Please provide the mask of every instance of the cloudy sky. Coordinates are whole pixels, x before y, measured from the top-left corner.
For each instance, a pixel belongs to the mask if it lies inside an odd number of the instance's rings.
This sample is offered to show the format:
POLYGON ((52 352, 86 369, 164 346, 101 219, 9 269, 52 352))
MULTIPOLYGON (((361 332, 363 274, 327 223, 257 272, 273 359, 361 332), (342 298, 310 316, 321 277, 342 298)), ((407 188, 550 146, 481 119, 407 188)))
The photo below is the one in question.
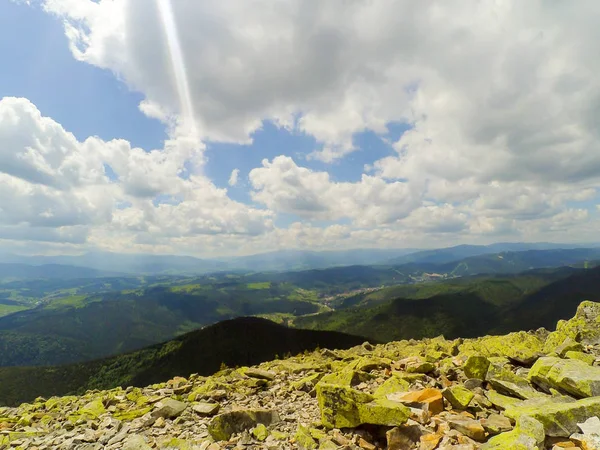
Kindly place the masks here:
POLYGON ((97 248, 114 251, 175 253, 203 256, 245 254, 287 248, 427 247, 505 241, 598 242, 600 162, 600 60, 600 1, 508 0, 475 1, 269 0, 0 0, 0 249, 19 252, 68 253, 97 248))

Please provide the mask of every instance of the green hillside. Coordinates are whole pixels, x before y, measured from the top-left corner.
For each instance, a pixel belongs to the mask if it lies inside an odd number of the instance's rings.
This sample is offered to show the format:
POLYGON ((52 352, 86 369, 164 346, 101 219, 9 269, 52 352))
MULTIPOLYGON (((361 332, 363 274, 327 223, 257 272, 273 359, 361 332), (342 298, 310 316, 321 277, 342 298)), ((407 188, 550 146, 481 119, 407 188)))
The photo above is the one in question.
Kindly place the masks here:
POLYGON ((181 336, 173 340, 134 352, 86 363, 49 367, 0 367, 0 405, 15 404, 41 396, 62 395, 73 392, 83 392, 89 389, 106 389, 118 386, 144 386, 166 380, 175 376, 187 376, 193 373, 208 375, 217 371, 224 365, 231 367, 255 364, 288 354, 295 354, 317 348, 348 348, 362 343, 365 339, 341 333, 291 329, 260 318, 238 318, 213 325, 181 336))

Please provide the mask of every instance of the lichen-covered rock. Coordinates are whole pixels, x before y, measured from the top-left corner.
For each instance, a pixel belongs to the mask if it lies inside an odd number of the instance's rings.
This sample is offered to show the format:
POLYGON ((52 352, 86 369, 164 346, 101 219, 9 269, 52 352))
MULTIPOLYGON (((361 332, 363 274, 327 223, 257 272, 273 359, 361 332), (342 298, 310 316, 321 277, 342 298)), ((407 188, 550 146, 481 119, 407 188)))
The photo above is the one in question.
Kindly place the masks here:
POLYGON ((329 428, 343 428, 354 427, 364 424, 387 425, 391 426, 404 424, 410 415, 410 410, 400 403, 382 398, 377 398, 345 386, 320 383, 317 386, 317 397, 321 415, 322 424, 329 428))
POLYGON ((577 424, 585 421, 591 417, 600 415, 600 397, 592 397, 575 401, 551 399, 535 399, 522 402, 505 410, 504 415, 515 420, 524 415, 529 416, 537 420, 543 424, 546 434, 550 436, 558 436, 567 437, 578 430, 577 424))
POLYGON ((472 439, 476 441, 481 442, 485 441, 485 430, 479 421, 463 416, 452 416, 447 419, 450 427, 458 431, 472 439))
POLYGON ((586 345, 591 345, 600 344, 600 303, 588 301, 584 301, 578 307, 575 316, 568 320, 562 320, 558 322, 556 330, 549 335, 544 345, 544 350, 547 354, 553 352, 568 338, 586 345))
POLYGON ((581 351, 575 351, 571 350, 566 352, 565 351, 564 357, 568 359, 576 359, 584 362, 589 365, 592 365, 595 361, 596 360, 595 356, 581 351))
POLYGON ((309 429, 303 425, 299 425, 295 435, 294 434, 294 439, 299 448, 303 450, 310 450, 318 448, 318 444, 311 435, 309 429))
POLYGON ((384 383, 380 385, 374 393, 375 397, 384 397, 392 393, 399 392, 403 392, 409 389, 410 383, 403 378, 395 375, 391 375, 384 383))
POLYGON ((511 431, 502 433, 490 439, 480 450, 542 450, 544 445, 545 435, 544 427, 541 422, 523 414, 517 421, 515 428, 511 431))
POLYGON ((486 376, 490 362, 485 356, 479 355, 470 355, 463 366, 464 374, 469 378, 484 380, 486 376))
POLYGON ((529 384, 528 380, 517 375, 500 364, 492 363, 489 367, 486 376, 486 380, 496 389, 500 391, 524 400, 542 396, 544 395, 536 390, 529 384))
POLYGON ((474 393, 470 391, 462 386, 458 385, 454 385, 443 390, 442 393, 443 397, 451 404, 453 408, 462 410, 467 409, 471 401, 474 397, 474 393))
POLYGON ((488 357, 506 357, 521 364, 527 365, 531 365, 536 359, 542 355, 543 346, 543 342, 537 335, 521 331, 501 336, 487 336, 466 341, 460 347, 460 353, 465 354, 482 355, 488 357))
POLYGON ((545 357, 539 359, 530 370, 529 375, 530 380, 540 386, 547 389, 551 387, 555 388, 579 397, 591 397, 600 395, 600 367, 594 367, 582 361, 574 359, 564 359, 552 357, 545 357))
POLYGON ((354 370, 344 370, 327 374, 321 379, 319 383, 340 385, 345 386, 354 386, 360 383, 368 380, 372 378, 368 373, 354 370))
POLYGON ((246 409, 244 410, 235 410, 220 414, 214 417, 209 424, 208 429, 209 433, 216 441, 227 440, 235 433, 251 429, 260 424, 267 426, 279 422, 280 418, 276 411, 264 409, 246 409))
POLYGON ((173 418, 177 417, 186 409, 188 405, 186 403, 178 401, 174 399, 166 399, 162 401, 152 413, 152 416, 155 418, 161 417, 166 418, 173 418))
POLYGON ((269 432, 267 428, 264 424, 260 423, 255 427, 251 430, 253 436, 258 440, 262 442, 266 440, 269 435, 269 432))

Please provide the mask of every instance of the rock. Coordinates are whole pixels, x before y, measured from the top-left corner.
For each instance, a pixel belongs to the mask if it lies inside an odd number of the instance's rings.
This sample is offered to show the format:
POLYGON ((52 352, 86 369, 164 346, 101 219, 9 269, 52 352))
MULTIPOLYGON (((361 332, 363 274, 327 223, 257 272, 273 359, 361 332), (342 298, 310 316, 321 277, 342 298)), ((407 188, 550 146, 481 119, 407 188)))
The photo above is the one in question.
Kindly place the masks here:
POLYGON ((522 415, 517 422, 515 428, 509 432, 502 433, 490 439, 480 450, 528 450, 537 449, 542 450, 544 447, 545 436, 544 427, 541 422, 526 415, 522 415))
POLYGON ((134 435, 129 435, 123 443, 122 450, 150 450, 152 449, 145 440, 142 436, 133 434, 134 435))
POLYGON ((300 380, 295 382, 291 385, 293 389, 306 392, 309 392, 313 390, 318 382, 322 379, 325 374, 323 373, 314 373, 300 380))
POLYGON ((256 368, 249 368, 244 371, 244 374, 250 377, 260 379, 271 381, 275 379, 275 373, 264 370, 263 370, 256 368))
POLYGON ((584 362, 589 365, 591 365, 595 362, 596 358, 593 355, 579 351, 567 351, 563 356, 569 359, 576 359, 584 362))
POLYGON ((425 361, 420 358, 414 358, 407 362, 405 366, 406 373, 416 373, 427 374, 432 372, 435 370, 435 366, 432 362, 425 361))
POLYGON ((600 397, 592 397, 575 401, 570 401, 566 400, 558 401, 553 398, 549 400, 545 399, 535 399, 531 401, 526 401, 505 410, 505 416, 516 420, 525 415, 529 416, 537 420, 543 424, 545 432, 548 436, 552 436, 567 437, 579 430, 577 424, 584 422, 591 417, 600 415, 600 397))
POLYGON ((217 403, 198 402, 192 406, 193 411, 203 416, 211 416, 217 413, 221 406, 217 403))
POLYGON ((269 433, 267 427, 263 424, 261 423, 254 427, 251 432, 254 437, 261 442, 266 440, 269 435, 269 433))
POLYGON ((486 397, 493 405, 502 410, 520 404, 521 402, 520 400, 512 397, 506 396, 497 392, 493 390, 485 392, 486 397))
POLYGON ((361 372, 353 370, 342 370, 344 371, 335 372, 328 374, 321 378, 319 383, 340 385, 343 386, 354 386, 371 379, 371 375, 365 372, 361 372))
POLYGON ((345 386, 318 383, 317 388, 317 397, 323 425, 329 428, 342 428, 355 427, 362 424, 384 425, 391 426, 404 424, 410 415, 410 410, 401 403, 382 398, 377 398, 345 386))
POLYGON ((164 399, 158 404, 156 409, 151 414, 154 419, 161 417, 171 419, 177 417, 187 408, 187 404, 173 399, 164 399))
POLYGON ((422 390, 389 394, 386 396, 390 400, 402 403, 408 406, 426 410, 429 414, 434 415, 438 414, 444 410, 442 397, 442 393, 440 390, 432 388, 427 388, 422 390))
POLYGON ((371 443, 367 441, 364 438, 360 437, 358 443, 359 447, 365 450, 377 450, 377 447, 371 443))
POLYGON ((467 417, 459 416, 451 416, 448 418, 448 422, 451 428, 456 430, 472 439, 476 441, 483 442, 485 439, 485 431, 483 427, 479 421, 467 417))
POLYGON ((473 355, 468 357, 464 365, 463 366, 463 370, 466 376, 473 379, 485 380, 488 369, 490 364, 489 360, 485 357, 480 355, 473 355))
POLYGON ((490 435, 494 435, 512 430, 514 428, 508 418, 499 414, 492 413, 486 418, 481 419, 480 422, 484 428, 490 435))
POLYGON ((546 341, 544 347, 544 351, 548 353, 553 351, 559 346, 568 338, 586 345, 595 345, 600 344, 600 329, 598 325, 600 314, 600 303, 585 301, 579 305, 575 316, 567 321, 562 320, 558 322, 556 332, 551 332, 546 341))
POLYGON ((390 376, 384 383, 380 385, 374 393, 375 397, 384 397, 389 394, 399 392, 403 392, 407 391, 411 384, 404 379, 395 375, 390 376))
POLYGON ((543 388, 552 387, 574 395, 578 397, 591 397, 600 395, 600 367, 591 366, 584 362, 579 360, 568 360, 552 357, 545 357, 539 359, 530 370, 529 379, 543 388))
POLYGON ((94 400, 84 405, 78 412, 78 414, 88 419, 94 420, 98 418, 98 417, 103 414, 107 412, 101 400, 94 400))
POLYGON ((387 450, 401 450, 411 448, 415 445, 420 442, 420 439, 423 433, 419 427, 415 425, 407 425, 400 427, 395 427, 387 431, 386 434, 387 450))
POLYGON ((428 434, 420 436, 419 450, 433 450, 437 448, 439 443, 442 438, 442 436, 438 434, 428 434))
POLYGON ((476 378, 468 378, 463 384, 463 386, 467 389, 471 390, 472 391, 482 387, 484 382, 480 379, 476 378))
POLYGON ((568 337, 552 351, 561 357, 564 357, 567 352, 572 351, 583 351, 583 345, 579 342, 576 341, 570 337, 568 337))
POLYGON ((486 375, 486 379, 494 388, 498 390, 519 398, 525 400, 532 398, 543 396, 544 395, 534 389, 525 378, 520 377, 509 370, 499 365, 491 364, 486 375))
POLYGON ((208 430, 211 436, 217 441, 224 440, 228 440, 232 434, 248 430, 260 424, 267 426, 280 421, 279 416, 275 410, 259 409, 247 409, 243 410, 235 410, 220 414, 214 417, 209 423, 208 430))
POLYGON ((543 344, 542 340, 536 335, 522 331, 500 336, 487 336, 467 341, 460 346, 460 351, 464 354, 469 354, 480 355, 488 357, 505 357, 524 365, 531 365, 538 357, 542 356, 543 344))
POLYGON ((294 439, 299 448, 305 450, 317 449, 318 447, 317 443, 311 435, 308 428, 301 425, 299 425, 296 434, 294 435, 294 439))
POLYGON ((463 387, 464 386, 457 385, 444 389, 442 392, 443 397, 451 404, 453 408, 466 410, 474 396, 474 393, 463 387))

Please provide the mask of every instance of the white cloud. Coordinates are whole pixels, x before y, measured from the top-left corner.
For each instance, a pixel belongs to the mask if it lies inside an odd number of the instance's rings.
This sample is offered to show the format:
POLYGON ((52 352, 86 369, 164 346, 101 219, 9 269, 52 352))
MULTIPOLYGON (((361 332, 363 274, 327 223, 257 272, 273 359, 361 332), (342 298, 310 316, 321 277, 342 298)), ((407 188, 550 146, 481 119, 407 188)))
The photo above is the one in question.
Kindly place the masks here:
POLYGON ((227 197, 226 190, 217 188, 201 174, 188 171, 201 161, 201 154, 188 142, 177 140, 167 141, 164 149, 148 151, 132 147, 124 140, 103 141, 94 137, 81 142, 52 119, 43 116, 32 103, 25 99, 7 97, 0 101, 0 239, 59 241, 66 243, 84 243, 88 238, 101 247, 112 238, 111 233, 123 235, 123 245, 134 240, 156 241, 206 235, 255 235, 268 231, 272 226, 269 211, 250 208, 227 197), (112 181, 104 170, 108 165, 117 178, 112 181))
POLYGON ((233 169, 229 178, 228 183, 231 186, 236 186, 238 183, 238 179, 240 171, 239 169, 233 169))
POLYGON ((364 175, 359 183, 331 182, 328 172, 315 172, 297 165, 290 157, 278 156, 271 162, 263 159, 263 167, 254 169, 250 172, 249 177, 254 190, 252 196, 254 200, 264 204, 272 210, 296 214, 307 219, 315 219, 336 220, 350 217, 358 226, 388 224, 406 216, 421 203, 420 193, 416 185, 399 182, 386 183, 382 178, 364 175))
MULTIPOLYGON (((596 1, 566 2, 480 1, 448 2, 314 0, 189 2, 159 0, 172 8, 176 29, 171 29, 157 0, 44 0, 45 9, 63 19, 73 54, 79 60, 109 70, 144 97, 139 110, 166 123, 171 138, 161 150, 143 151, 122 140, 105 142, 93 137, 81 143, 50 119, 42 118, 33 105, 9 100, 0 114, 0 168, 3 193, 23 200, 18 207, 0 199, 1 226, 84 227, 90 241, 102 245, 131 242, 161 248, 212 248, 215 252, 272 245, 294 245, 295 240, 324 246, 324 237, 358 247, 370 237, 373 245, 391 242, 453 243, 501 236, 519 239, 588 239, 595 219, 593 208, 600 183, 600 91, 597 20, 600 6, 596 1), (372 169, 357 182, 336 182, 328 172, 307 169, 286 156, 272 158, 249 172, 253 200, 268 209, 258 209, 234 202, 202 175, 206 140, 248 142, 265 120, 315 136, 319 146, 308 158, 333 163, 354 151, 353 134, 369 129, 383 135, 389 122, 406 122, 412 127, 394 144, 395 154, 371 164, 372 169), (308 222, 278 230, 271 221, 279 213, 293 214, 308 222), (307 223, 321 220, 333 222, 323 229, 307 223), (106 163, 119 177, 111 181, 104 170, 106 163), (195 126, 190 129, 185 116, 193 113, 195 126), (179 67, 178 46, 184 61, 179 67)), ((237 185, 238 169, 231 173, 229 185, 237 185)))

